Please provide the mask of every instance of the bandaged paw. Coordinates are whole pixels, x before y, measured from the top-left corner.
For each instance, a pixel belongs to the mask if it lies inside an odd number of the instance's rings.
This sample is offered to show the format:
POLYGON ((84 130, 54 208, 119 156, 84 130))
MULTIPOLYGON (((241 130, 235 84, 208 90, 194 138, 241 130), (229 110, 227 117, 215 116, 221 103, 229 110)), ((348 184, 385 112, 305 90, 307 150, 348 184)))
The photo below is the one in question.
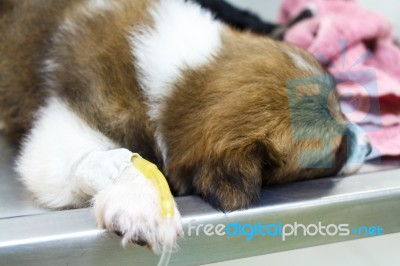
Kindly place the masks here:
POLYGON ((117 233, 123 237, 122 241, 125 246, 129 242, 141 245, 146 245, 158 254, 162 251, 165 243, 171 243, 174 250, 177 246, 176 244, 178 236, 183 236, 183 231, 181 223, 181 217, 175 205, 174 209, 174 217, 167 219, 163 217, 160 209, 161 201, 159 193, 151 180, 144 176, 132 165, 125 168, 118 181, 100 191, 94 198, 94 209, 97 220, 100 227, 108 229, 108 231, 117 233))

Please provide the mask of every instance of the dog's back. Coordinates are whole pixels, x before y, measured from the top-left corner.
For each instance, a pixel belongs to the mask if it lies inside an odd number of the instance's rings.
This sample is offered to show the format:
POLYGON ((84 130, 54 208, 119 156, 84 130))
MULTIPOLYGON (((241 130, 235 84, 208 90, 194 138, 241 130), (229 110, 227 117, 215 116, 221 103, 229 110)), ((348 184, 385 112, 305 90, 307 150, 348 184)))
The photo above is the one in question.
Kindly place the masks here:
POLYGON ((43 68, 43 58, 45 58, 51 39, 59 24, 64 10, 80 0, 63 1, 53 0, 17 1, 5 0, 0 0, 0 7, 0 108, 0 120, 4 121, 5 129, 6 133, 15 140, 19 140, 22 135, 31 127, 32 118, 34 111, 45 101, 45 92, 42 85, 43 81, 40 73, 43 68))
POLYGON ((56 94, 67 102, 84 117, 94 127, 110 133, 115 141, 125 146, 136 149, 154 162, 158 161, 153 150, 154 145, 152 127, 147 120, 146 107, 143 101, 132 62, 132 56, 127 37, 130 29, 141 22, 144 11, 152 1, 148 0, 124 0, 118 1, 76 0, 70 1, 48 0, 18 1, 2 2, 7 12, 1 17, 0 34, 0 119, 4 124, 5 134, 18 143, 31 127, 38 109, 43 106, 51 94, 56 94), (110 101, 109 90, 113 90, 114 99, 110 101))

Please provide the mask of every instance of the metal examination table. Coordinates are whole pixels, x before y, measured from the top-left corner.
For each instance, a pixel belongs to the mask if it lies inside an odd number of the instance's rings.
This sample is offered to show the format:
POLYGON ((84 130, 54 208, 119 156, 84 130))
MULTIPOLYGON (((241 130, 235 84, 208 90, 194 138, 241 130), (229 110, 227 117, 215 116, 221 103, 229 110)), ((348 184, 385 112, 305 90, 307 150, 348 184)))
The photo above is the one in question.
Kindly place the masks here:
MULTIPOLYGON (((379 225, 384 228, 384 234, 400 232, 400 163, 393 160, 383 162, 378 165, 367 165, 362 169, 363 174, 341 178, 327 178, 267 188, 262 193, 261 202, 248 210, 226 214, 216 211, 200 198, 195 196, 178 198, 177 202, 183 217, 183 222, 186 229, 190 221, 193 224, 210 223, 214 224, 238 222, 243 223, 275 223, 281 221, 285 223, 298 223, 308 224, 321 222, 325 224, 336 224, 347 223, 354 227, 379 225)), ((158 258, 145 248, 137 247, 121 248, 119 237, 98 229, 89 209, 58 211, 50 211, 34 206, 26 196, 12 171, 14 151, 0 134, 0 265, 110 265, 156 265, 158 258)), ((361 238, 363 236, 335 237, 311 236, 305 237, 301 236, 289 238, 284 242, 279 238, 269 237, 256 237, 251 241, 246 241, 244 236, 226 237, 200 235, 191 237, 187 236, 180 241, 180 251, 172 256, 171 265, 195 265, 247 257, 313 246, 361 238)))

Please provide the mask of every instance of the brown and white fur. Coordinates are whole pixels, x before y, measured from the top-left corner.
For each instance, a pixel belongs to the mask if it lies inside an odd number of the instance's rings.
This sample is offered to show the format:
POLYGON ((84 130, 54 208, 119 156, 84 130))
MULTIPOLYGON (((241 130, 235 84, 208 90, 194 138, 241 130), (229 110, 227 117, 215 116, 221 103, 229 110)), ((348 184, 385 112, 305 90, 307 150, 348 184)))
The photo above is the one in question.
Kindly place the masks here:
MULTIPOLYGON (((245 208, 257 199, 262 186, 332 175, 340 171, 347 159, 346 137, 333 125, 346 122, 339 108, 337 97, 333 92, 326 107, 312 101, 305 107, 300 101, 289 109, 286 80, 326 74, 313 57, 300 49, 249 33, 240 33, 213 19, 212 15, 193 3, 180 0, 42 0, 28 1, 0 0, 0 120, 7 135, 18 143, 22 143, 16 168, 27 188, 39 203, 50 208, 76 208, 86 206, 93 202, 97 220, 102 227, 122 234, 126 242, 147 243, 158 253, 164 242, 163 235, 164 223, 159 211, 157 192, 150 182, 131 166, 130 159, 134 152, 157 164, 167 176, 170 186, 178 196, 196 192, 220 210, 229 211, 245 208), (305 132, 323 131, 332 144, 332 150, 305 160, 309 166, 333 158, 334 166, 326 169, 307 169, 299 165, 298 160, 303 151, 320 149, 322 144, 317 140, 297 140, 292 137, 290 111, 299 113, 298 123, 305 126, 305 132), (321 113, 331 113, 329 120, 321 113)), ((179 211, 173 227, 177 236, 182 234, 179 211)), ((364 158, 366 151, 360 148, 352 150, 352 156, 364 158)), ((303 93, 313 93, 313 88, 305 88, 303 93)))

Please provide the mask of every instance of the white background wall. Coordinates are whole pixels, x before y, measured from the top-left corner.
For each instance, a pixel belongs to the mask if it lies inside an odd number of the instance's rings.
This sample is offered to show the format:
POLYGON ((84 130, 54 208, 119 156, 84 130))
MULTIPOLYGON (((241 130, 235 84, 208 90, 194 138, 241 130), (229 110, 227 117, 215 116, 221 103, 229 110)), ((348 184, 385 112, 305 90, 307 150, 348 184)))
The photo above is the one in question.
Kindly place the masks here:
POLYGON ((400 37, 400 1, 398 0, 359 0, 359 2, 367 8, 371 10, 374 10, 383 14, 389 18, 390 18, 394 25, 396 34, 400 37))

